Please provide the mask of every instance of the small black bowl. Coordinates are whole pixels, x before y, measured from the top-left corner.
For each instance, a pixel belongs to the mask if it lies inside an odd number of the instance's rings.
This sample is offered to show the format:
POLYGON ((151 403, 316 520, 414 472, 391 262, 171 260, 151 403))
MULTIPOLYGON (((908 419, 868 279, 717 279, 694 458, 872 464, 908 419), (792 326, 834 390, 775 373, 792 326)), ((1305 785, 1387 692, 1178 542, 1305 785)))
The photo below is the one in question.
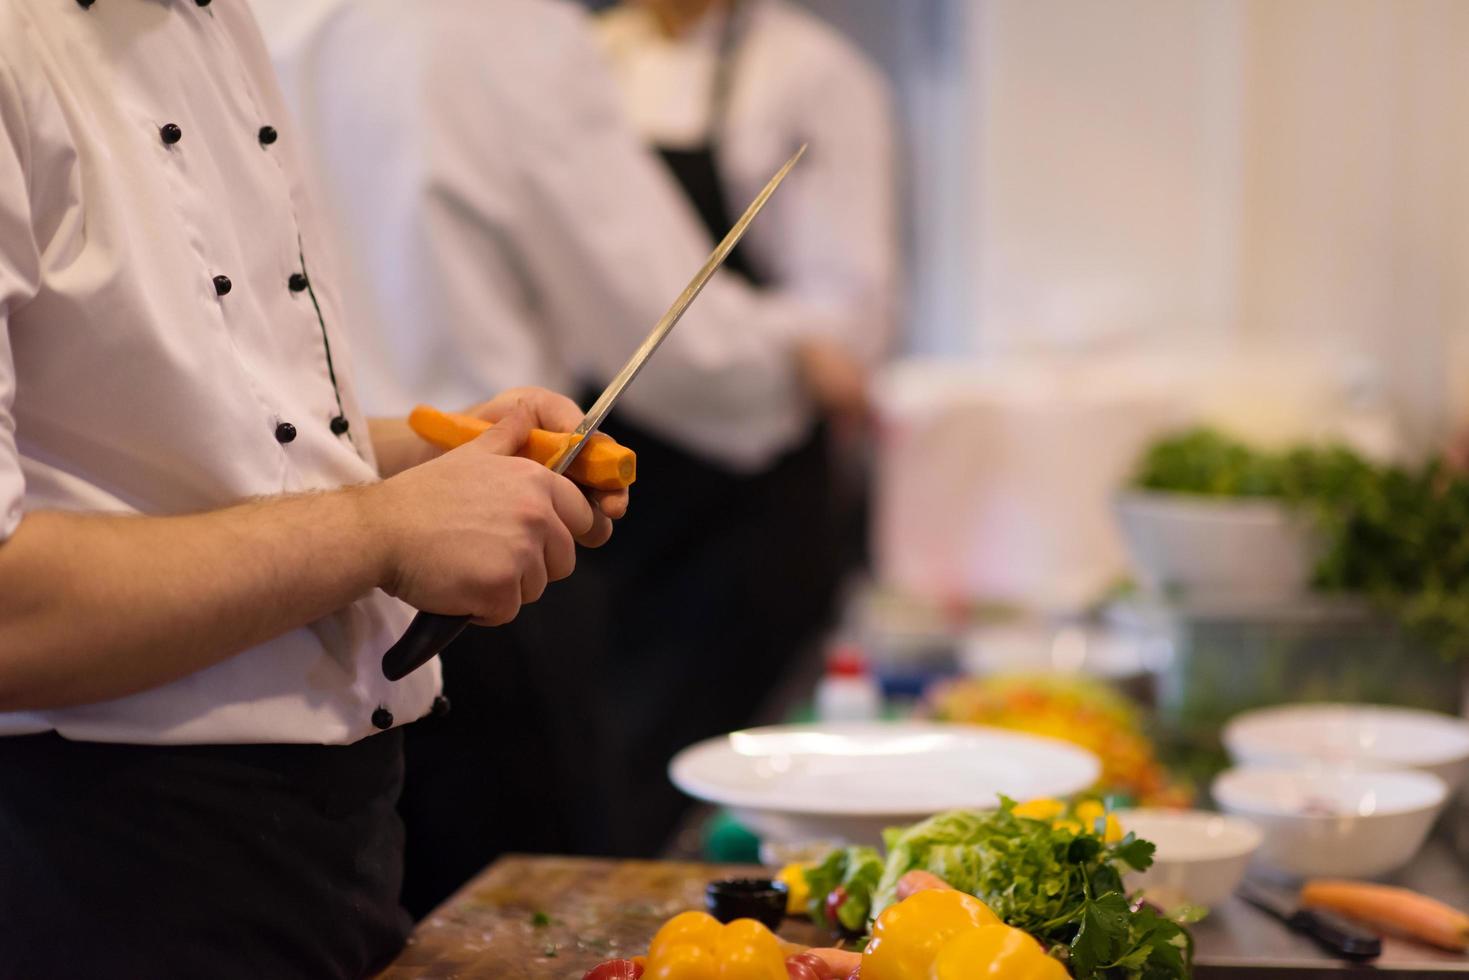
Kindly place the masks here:
POLYGON ((709 883, 705 892, 706 907, 711 915, 723 924, 742 918, 755 919, 774 931, 784 920, 787 901, 788 887, 785 883, 768 879, 726 879, 709 883))

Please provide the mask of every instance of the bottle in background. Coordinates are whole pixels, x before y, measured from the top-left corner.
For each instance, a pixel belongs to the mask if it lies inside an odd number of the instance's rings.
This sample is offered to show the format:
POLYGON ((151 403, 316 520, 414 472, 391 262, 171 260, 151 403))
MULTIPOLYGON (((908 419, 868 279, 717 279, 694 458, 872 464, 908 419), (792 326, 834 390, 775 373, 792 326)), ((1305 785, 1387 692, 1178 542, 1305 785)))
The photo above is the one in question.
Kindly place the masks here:
POLYGON ((851 644, 841 644, 832 648, 827 658, 826 672, 817 685, 815 695, 815 709, 818 721, 831 722, 878 720, 882 713, 882 693, 868 666, 867 661, 860 648, 851 644))

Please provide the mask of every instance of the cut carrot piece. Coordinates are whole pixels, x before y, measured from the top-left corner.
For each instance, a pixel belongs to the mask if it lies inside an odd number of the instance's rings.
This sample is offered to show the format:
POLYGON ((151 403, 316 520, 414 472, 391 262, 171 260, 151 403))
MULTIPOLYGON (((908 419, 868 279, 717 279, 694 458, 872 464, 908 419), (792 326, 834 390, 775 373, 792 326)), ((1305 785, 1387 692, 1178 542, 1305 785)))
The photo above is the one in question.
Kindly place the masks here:
MULTIPOLYGON (((628 488, 636 479, 636 454, 602 433, 594 433, 565 474, 576 483, 599 490, 619 490, 628 488)), ((459 413, 443 412, 421 404, 411 411, 408 421, 413 431, 426 441, 442 449, 449 450, 471 441, 490 429, 493 423, 459 413)), ((553 468, 577 437, 534 428, 517 454, 553 468)))
POLYGON ((1451 950, 1462 951, 1469 947, 1469 915, 1432 898, 1404 888, 1347 880, 1319 879, 1306 882, 1301 891, 1301 901, 1304 906, 1328 909, 1359 921, 1369 926, 1451 950))

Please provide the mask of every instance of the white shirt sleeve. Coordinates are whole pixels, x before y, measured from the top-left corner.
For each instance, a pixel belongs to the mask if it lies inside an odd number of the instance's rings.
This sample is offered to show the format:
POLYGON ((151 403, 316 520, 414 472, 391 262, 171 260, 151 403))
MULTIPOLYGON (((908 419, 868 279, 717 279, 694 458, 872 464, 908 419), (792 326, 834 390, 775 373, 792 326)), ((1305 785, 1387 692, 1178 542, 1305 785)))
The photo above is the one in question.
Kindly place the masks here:
MULTIPOLYGON (((774 220, 751 236, 775 274, 775 285, 820 313, 808 322, 808 332, 826 334, 869 362, 876 362, 892 344, 898 301, 899 274, 894 135, 890 93, 878 70, 844 45, 829 44, 814 63, 804 66, 805 79, 795 92, 796 103, 789 108, 795 133, 809 144, 808 155, 793 176, 789 195, 772 203, 774 220)), ((736 169, 745 194, 755 193, 759 169, 745 161, 736 169)))
POLYGON ((39 258, 32 225, 29 192, 24 156, 27 140, 20 96, 9 65, 0 61, 0 541, 8 538, 20 523, 25 484, 20 465, 12 409, 17 385, 11 348, 9 323, 11 311, 34 295, 38 280, 39 258))

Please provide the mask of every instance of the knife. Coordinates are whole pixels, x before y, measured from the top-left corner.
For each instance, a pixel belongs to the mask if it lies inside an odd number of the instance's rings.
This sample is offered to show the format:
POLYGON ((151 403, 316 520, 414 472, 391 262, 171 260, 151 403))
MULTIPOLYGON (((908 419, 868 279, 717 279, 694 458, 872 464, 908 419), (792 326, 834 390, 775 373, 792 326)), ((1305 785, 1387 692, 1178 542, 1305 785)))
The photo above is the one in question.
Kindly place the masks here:
POLYGON ((1329 952, 1344 959, 1362 961, 1374 959, 1382 954, 1382 942, 1378 935, 1331 911, 1303 907, 1289 894, 1247 879, 1239 886, 1238 893, 1241 898, 1284 923, 1291 929, 1308 935, 1329 952))
MULTIPOLYGON (((598 429, 617 401, 741 239, 750 224, 807 149, 804 143, 769 181, 718 245, 672 305, 658 321, 628 361, 601 394, 574 431, 565 452, 551 462, 554 473, 563 474, 588 442, 588 437, 598 429)), ((384 675, 392 682, 403 678, 441 652, 469 624, 468 616, 439 614, 419 611, 405 634, 383 655, 382 668, 384 675)))

